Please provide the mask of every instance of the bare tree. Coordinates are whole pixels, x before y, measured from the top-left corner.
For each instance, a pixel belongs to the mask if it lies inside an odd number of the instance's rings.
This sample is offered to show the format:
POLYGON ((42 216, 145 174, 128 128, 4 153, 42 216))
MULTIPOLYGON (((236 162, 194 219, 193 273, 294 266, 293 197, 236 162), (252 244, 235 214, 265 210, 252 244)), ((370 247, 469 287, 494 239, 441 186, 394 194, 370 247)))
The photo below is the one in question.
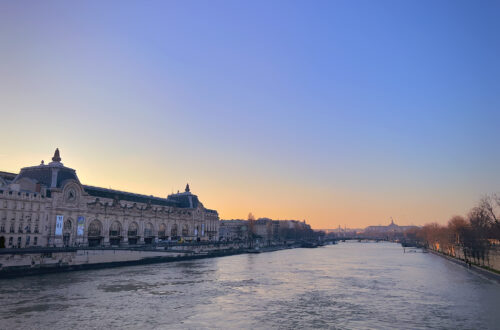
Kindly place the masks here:
POLYGON ((496 193, 492 195, 493 200, 494 200, 497 207, 500 207, 500 194, 496 193))
POLYGON ((448 222, 448 226, 450 233, 452 236, 452 240, 454 244, 461 244, 463 239, 464 231, 469 225, 465 218, 457 215, 458 216, 453 216, 448 222))
POLYGON ((488 239, 491 235, 491 230, 493 227, 494 221, 489 211, 483 207, 481 205, 473 208, 468 215, 471 231, 468 237, 469 238, 465 243, 471 254, 478 264, 480 261, 484 262, 488 258, 489 244, 488 239))
POLYGON ((456 256, 456 248, 461 247, 466 262, 474 261, 475 263, 484 265, 489 264, 489 254, 492 246, 500 237, 500 196, 496 194, 482 196, 476 207, 472 208, 466 218, 459 216, 452 217, 448 222, 447 226, 441 226, 436 223, 426 224, 414 233, 408 232, 407 236, 413 234, 416 239, 422 244, 432 249, 436 250, 456 256))
POLYGON ((493 196, 486 195, 481 198, 480 201, 478 208, 479 208, 485 212, 495 223, 499 223, 498 217, 496 213, 497 213, 496 207, 500 205, 500 200, 497 195, 491 195, 493 196))

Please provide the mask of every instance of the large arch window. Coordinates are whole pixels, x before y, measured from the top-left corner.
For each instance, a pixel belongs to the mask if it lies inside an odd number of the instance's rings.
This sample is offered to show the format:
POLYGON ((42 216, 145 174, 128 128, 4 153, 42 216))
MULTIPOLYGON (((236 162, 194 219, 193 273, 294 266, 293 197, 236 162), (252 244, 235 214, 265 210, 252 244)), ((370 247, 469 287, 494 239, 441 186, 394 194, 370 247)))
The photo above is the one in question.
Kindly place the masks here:
POLYGON ((153 225, 151 223, 147 223, 144 229, 144 237, 152 237, 153 235, 153 225))
POLYGON ((99 220, 98 221, 97 219, 92 221, 89 225, 88 230, 88 242, 89 246, 97 246, 101 245, 102 239, 101 232, 102 234, 102 226, 99 220))
POLYGON ((64 226, 63 227, 64 231, 69 231, 67 232, 71 231, 72 225, 71 219, 70 221, 69 219, 64 222, 64 226))
POLYGON ((161 224, 159 228, 158 235, 159 238, 161 239, 165 239, 166 237, 166 228, 165 224, 161 224))
POLYGON ((121 240, 121 237, 122 227, 119 221, 114 221, 111 225, 109 229, 109 234, 110 244, 113 245, 119 245, 121 240))
POLYGON ((88 230, 88 236, 91 237, 100 237, 101 235, 101 229, 102 227, 100 221, 96 220, 93 220, 90 224, 88 230))
POLYGON ((129 225, 128 231, 128 235, 129 237, 134 236, 134 237, 137 236, 138 232, 138 227, 137 223, 133 222, 129 225))
POLYGON ((153 226, 151 223, 147 223, 145 227, 144 228, 144 242, 147 244, 152 244, 154 236, 153 235, 153 226))
POLYGON ((178 236, 178 229, 177 224, 173 224, 171 228, 171 237, 173 238, 177 238, 178 236))
POLYGON ((185 237, 189 235, 189 228, 187 224, 185 224, 182 229, 182 236, 185 237))
POLYGON ((120 223, 121 222, 115 221, 111 224, 109 231, 109 236, 112 237, 120 237, 121 235, 121 229, 122 227, 120 223))
POLYGON ((136 222, 133 222, 129 225, 127 233, 128 237, 128 243, 132 245, 137 244, 138 228, 138 226, 136 222))
POLYGON ((70 244, 71 235, 72 223, 71 219, 68 219, 64 222, 63 227, 63 245, 65 246, 69 246, 70 244))

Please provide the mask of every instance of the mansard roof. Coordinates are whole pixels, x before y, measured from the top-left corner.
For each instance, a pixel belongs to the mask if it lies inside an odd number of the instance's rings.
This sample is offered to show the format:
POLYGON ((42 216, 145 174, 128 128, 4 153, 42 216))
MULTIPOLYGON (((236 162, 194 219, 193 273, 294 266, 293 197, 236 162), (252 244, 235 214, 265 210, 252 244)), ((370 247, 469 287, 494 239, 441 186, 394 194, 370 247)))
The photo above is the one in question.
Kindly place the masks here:
POLYGON ((174 200, 178 202, 180 207, 187 208, 197 208, 200 203, 197 196, 193 194, 188 191, 186 191, 186 192, 174 194, 169 195, 168 198, 170 200, 174 200))
POLYGON ((0 171, 0 177, 7 181, 11 181, 18 175, 15 173, 0 171))
POLYGON ((138 194, 116 190, 86 185, 83 185, 84 190, 91 196, 103 198, 116 199, 138 203, 142 203, 163 206, 167 206, 182 207, 178 201, 169 199, 170 198, 164 198, 152 196, 138 194))
POLYGON ((18 175, 15 173, 6 172, 0 171, 0 183, 8 184, 9 183, 18 175))
POLYGON ((48 165, 42 165, 22 168, 20 173, 16 177, 13 181, 13 184, 23 178, 27 178, 33 180, 38 183, 49 188, 60 188, 63 182, 69 179, 72 179, 79 182, 79 180, 74 169, 62 166, 55 166, 50 164, 48 165))
POLYGON ((45 165, 43 161, 40 165, 36 166, 22 168, 20 173, 15 178, 12 183, 15 183, 24 178, 28 178, 41 185, 51 188, 58 188, 62 187, 62 183, 67 180, 71 179, 80 182, 77 176, 75 170, 64 166, 61 162, 60 152, 57 148, 51 163, 45 165))

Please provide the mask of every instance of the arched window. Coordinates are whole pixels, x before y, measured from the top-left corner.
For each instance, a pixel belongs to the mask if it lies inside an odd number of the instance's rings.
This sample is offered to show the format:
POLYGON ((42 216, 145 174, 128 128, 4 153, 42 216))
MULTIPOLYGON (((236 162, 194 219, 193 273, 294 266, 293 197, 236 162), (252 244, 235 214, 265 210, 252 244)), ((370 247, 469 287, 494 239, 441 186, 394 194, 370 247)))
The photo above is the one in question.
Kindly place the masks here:
POLYGON ((185 237, 189 235, 189 228, 187 224, 185 224, 182 229, 182 236, 185 237))
POLYGON ((101 227, 102 229, 101 223, 97 220, 93 220, 90 224, 88 230, 88 236, 91 237, 100 237, 101 235, 101 227))
POLYGON ((177 224, 173 224, 171 228, 171 237, 177 237, 178 235, 178 231, 177 224))
POLYGON ((115 221, 110 225, 109 230, 109 239, 110 245, 120 245, 121 240, 121 236, 122 228, 121 223, 117 221, 115 221))
POLYGON ((154 234, 153 230, 153 226, 151 223, 147 223, 144 229, 144 243, 147 244, 152 244, 153 242, 154 234))
POLYGON ((121 226, 120 222, 116 221, 114 221, 111 225, 109 229, 109 236, 112 237, 117 237, 121 236, 121 230, 122 226, 121 226))
POLYGON ((69 219, 64 222, 63 230, 66 232, 70 232, 72 227, 72 223, 70 219, 69 219))
POLYGON ((89 246, 98 246, 102 244, 102 234, 101 236, 102 230, 102 225, 100 221, 96 219, 92 221, 89 225, 88 230, 88 242, 89 246))
POLYGON ((128 236, 130 237, 134 237, 138 235, 138 226, 136 222, 133 222, 129 225, 128 230, 128 236))
POLYGON ((144 229, 144 235, 145 239, 147 237, 152 237, 153 235, 153 227, 151 223, 147 223, 144 229))
POLYGON ((164 239, 166 236, 166 228, 165 224, 161 224, 159 228, 158 235, 158 236, 160 239, 164 239))
POLYGON ((127 233, 128 237, 128 243, 131 245, 137 244, 138 226, 136 222, 133 222, 129 224, 127 233))

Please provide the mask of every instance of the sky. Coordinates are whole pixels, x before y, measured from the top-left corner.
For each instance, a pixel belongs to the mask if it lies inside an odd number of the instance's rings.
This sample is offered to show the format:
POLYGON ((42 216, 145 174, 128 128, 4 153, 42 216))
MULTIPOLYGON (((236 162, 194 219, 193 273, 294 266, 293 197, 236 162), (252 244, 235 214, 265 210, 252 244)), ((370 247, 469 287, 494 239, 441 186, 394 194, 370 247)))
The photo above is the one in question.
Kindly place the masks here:
POLYGON ((500 1, 290 1, 6 1, 0 1, 0 171, 18 172, 20 168, 49 161, 58 146, 64 165, 76 169, 81 183, 163 197, 184 188, 187 181, 206 207, 218 210, 221 219, 246 218, 250 211, 257 217, 306 220, 313 228, 360 227, 389 223, 392 216, 398 225, 445 223, 454 214, 466 214, 483 195, 500 191, 500 1))

